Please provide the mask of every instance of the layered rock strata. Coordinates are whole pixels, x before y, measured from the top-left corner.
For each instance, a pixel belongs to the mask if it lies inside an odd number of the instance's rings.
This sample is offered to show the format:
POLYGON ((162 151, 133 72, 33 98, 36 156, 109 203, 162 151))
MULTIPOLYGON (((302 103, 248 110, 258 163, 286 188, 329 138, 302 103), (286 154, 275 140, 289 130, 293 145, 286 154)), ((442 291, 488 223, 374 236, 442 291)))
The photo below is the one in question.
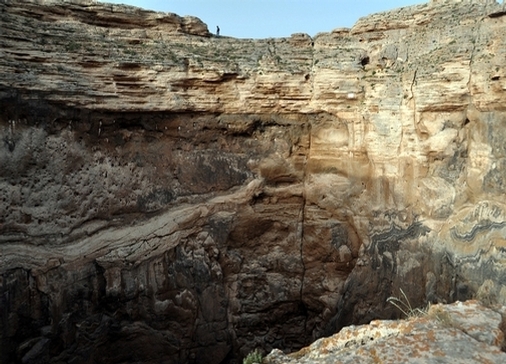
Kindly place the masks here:
POLYGON ((339 29, 312 37, 300 33, 288 38, 256 40, 211 36, 199 19, 87 1, 70 2, 5 0, 0 5, 0 167, 1 349, 3 362, 145 362, 235 362, 254 348, 294 350, 350 324, 399 316, 385 300, 403 288, 413 305, 429 302, 450 302, 476 297, 492 303, 506 304, 505 259, 506 224, 504 124, 506 120, 506 80, 505 7, 493 1, 437 1, 362 18, 352 29, 339 29))

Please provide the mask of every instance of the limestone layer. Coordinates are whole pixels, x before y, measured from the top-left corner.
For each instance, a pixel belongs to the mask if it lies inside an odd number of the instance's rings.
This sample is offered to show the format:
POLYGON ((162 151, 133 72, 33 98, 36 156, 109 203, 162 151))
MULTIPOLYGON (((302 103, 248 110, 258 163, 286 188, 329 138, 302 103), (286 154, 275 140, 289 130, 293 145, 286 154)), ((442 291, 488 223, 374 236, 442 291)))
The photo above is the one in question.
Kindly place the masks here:
POLYGON ((506 7, 493 1, 436 1, 361 18, 354 27, 315 35, 295 34, 287 38, 255 40, 212 36, 200 19, 88 1, 29 1, 5 0, 0 3, 0 265, 2 362, 159 363, 235 362, 255 348, 297 350, 325 334, 331 334, 346 326, 399 315, 385 300, 402 288, 414 306, 431 302, 450 302, 477 297, 488 303, 506 304, 505 260, 506 234, 506 69, 506 7))

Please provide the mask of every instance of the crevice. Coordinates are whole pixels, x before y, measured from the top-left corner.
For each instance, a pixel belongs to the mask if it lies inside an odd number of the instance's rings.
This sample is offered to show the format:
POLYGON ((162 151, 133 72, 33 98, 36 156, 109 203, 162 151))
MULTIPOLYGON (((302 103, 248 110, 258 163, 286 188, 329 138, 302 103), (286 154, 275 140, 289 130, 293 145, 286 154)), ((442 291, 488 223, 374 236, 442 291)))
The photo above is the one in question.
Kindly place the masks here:
MULTIPOLYGON (((305 193, 303 190, 302 203, 301 210, 299 216, 299 229, 300 253, 300 257, 302 269, 301 281, 299 297, 302 306, 306 307, 305 306, 303 298, 304 284, 306 269, 304 261, 304 251, 303 253, 304 245, 304 228, 305 218, 306 198, 305 193)), ((306 313, 304 320, 304 334, 307 335, 307 320, 308 318, 306 313)))
POLYGON ((417 110, 416 99, 414 93, 414 87, 416 83, 416 78, 418 69, 415 69, 411 83, 410 88, 410 96, 412 100, 413 104, 413 125, 414 129, 418 132, 417 118, 417 113, 416 108, 417 110))
POLYGON ((313 100, 314 93, 315 79, 314 74, 315 76, 315 67, 318 62, 315 58, 316 57, 315 46, 314 42, 313 40, 311 48, 312 54, 312 61, 310 71, 309 73, 310 77, 310 97, 309 101, 312 102, 313 100))
POLYGON ((506 16, 506 11, 497 11, 499 12, 495 12, 488 15, 489 18, 498 18, 504 16, 506 16))
POLYGON ((473 34, 476 34, 476 37, 472 39, 472 47, 469 62, 469 77, 466 86, 468 91, 469 103, 470 105, 472 102, 472 96, 473 96, 471 87, 473 70, 472 70, 476 48, 477 41, 479 40, 481 29, 481 21, 478 26, 478 28, 477 32, 473 32, 473 34))
MULTIPOLYGON (((496 311, 497 312, 500 314, 502 319, 500 324, 499 327, 505 338, 506 336, 506 313, 499 311, 500 312, 496 311)), ((500 348, 502 352, 506 352, 506 339, 504 339, 502 340, 500 348)))
POLYGON ((298 231, 300 246, 300 257, 302 269, 301 282, 299 295, 299 299, 302 305, 306 310, 306 314, 304 318, 304 324, 303 331, 305 336, 303 341, 306 341, 308 336, 307 327, 308 316, 307 313, 307 308, 304 302, 304 284, 306 269, 304 261, 304 239, 305 241, 304 230, 305 218, 306 200, 305 185, 306 181, 307 163, 308 158, 311 148, 311 125, 309 121, 308 126, 308 148, 304 159, 303 172, 303 180, 302 203, 301 210, 299 216, 299 231, 298 231))

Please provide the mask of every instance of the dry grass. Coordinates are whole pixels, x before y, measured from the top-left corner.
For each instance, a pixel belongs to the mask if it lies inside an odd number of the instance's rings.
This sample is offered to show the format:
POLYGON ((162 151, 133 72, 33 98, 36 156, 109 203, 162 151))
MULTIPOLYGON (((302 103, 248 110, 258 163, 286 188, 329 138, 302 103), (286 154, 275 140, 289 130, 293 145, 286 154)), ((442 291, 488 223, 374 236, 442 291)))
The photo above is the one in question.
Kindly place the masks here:
POLYGON ((400 289, 401 294, 401 298, 392 296, 387 298, 387 302, 395 306, 398 310, 402 312, 405 318, 409 318, 426 316, 430 308, 430 303, 426 307, 420 308, 413 308, 409 300, 406 295, 402 289, 400 289))

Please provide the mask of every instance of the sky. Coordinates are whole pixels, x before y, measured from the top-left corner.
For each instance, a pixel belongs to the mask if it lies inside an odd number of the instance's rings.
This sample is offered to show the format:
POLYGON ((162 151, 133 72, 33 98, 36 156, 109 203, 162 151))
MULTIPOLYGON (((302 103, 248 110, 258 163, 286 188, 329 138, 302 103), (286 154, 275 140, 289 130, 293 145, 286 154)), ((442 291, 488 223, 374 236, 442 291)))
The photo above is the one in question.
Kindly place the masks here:
POLYGON ((137 6, 147 9, 175 13, 181 16, 190 15, 198 17, 208 25, 209 31, 216 32, 216 26, 220 26, 220 34, 224 36, 230 36, 238 38, 254 38, 287 37, 294 33, 306 33, 313 36, 320 32, 327 32, 340 27, 350 27, 361 17, 373 13, 416 4, 423 4, 429 0, 100 0, 109 3, 120 3, 137 6))

